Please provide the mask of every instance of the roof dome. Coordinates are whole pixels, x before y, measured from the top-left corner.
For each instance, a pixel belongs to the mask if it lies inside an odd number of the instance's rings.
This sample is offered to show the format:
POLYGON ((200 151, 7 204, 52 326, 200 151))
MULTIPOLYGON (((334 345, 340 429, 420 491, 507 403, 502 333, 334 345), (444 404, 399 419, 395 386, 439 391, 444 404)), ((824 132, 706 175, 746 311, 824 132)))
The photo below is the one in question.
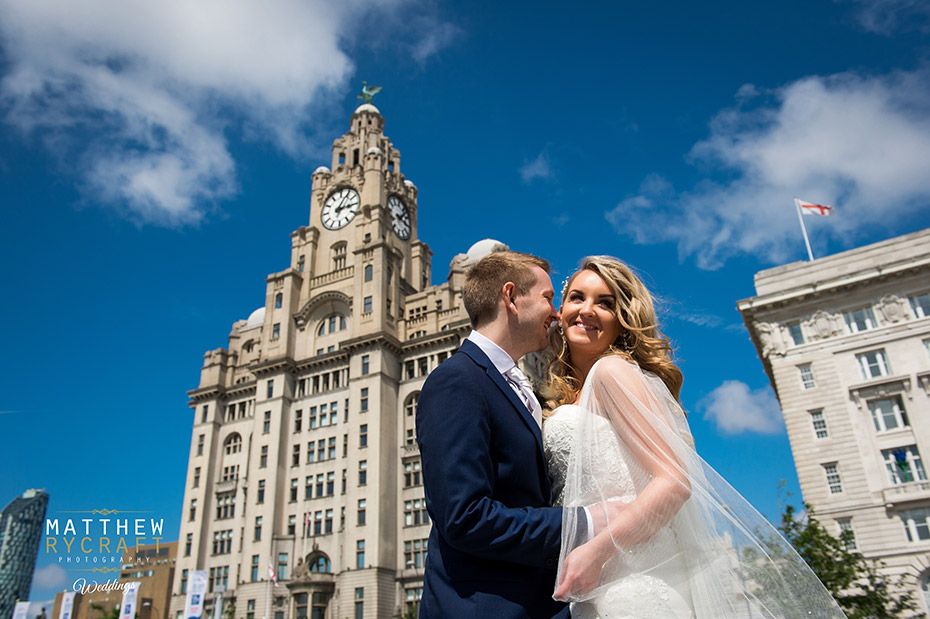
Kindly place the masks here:
POLYGON ((466 253, 467 259, 467 263, 471 264, 492 253, 500 251, 508 251, 509 247, 499 241, 492 239, 483 239, 473 244, 466 253))
POLYGON ((380 116, 380 111, 373 105, 369 103, 364 103, 358 107, 353 114, 354 115, 363 112, 368 112, 376 114, 380 116))
POLYGON ((405 179, 404 182, 405 186, 410 187, 416 187, 414 183, 410 180, 409 179, 405 179))
POLYGON ((265 308, 264 306, 257 309, 251 313, 247 321, 246 328, 252 328, 257 326, 261 326, 264 324, 265 312, 265 308))
POLYGON ((372 146, 374 147, 369 148, 367 152, 367 154, 374 154, 381 155, 383 154, 381 150, 381 149, 376 146, 372 146))
POLYGON ((314 170, 313 175, 320 173, 324 173, 328 174, 332 172, 331 171, 327 166, 320 166, 314 170))

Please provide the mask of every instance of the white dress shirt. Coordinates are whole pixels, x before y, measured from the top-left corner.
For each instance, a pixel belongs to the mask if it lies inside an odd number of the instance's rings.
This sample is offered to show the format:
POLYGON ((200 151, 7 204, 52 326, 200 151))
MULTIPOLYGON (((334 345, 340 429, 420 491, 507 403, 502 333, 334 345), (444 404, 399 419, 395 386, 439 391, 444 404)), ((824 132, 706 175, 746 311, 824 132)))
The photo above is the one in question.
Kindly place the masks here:
POLYGON ((542 422, 542 410, 540 404, 529 386, 529 381, 519 368, 511 356, 498 345, 482 334, 474 330, 469 334, 468 339, 481 349, 519 397, 524 404, 531 413, 538 426, 541 428, 542 422), (526 384, 521 384, 520 379, 512 375, 516 372, 511 372, 515 367, 517 372, 526 380, 526 384))

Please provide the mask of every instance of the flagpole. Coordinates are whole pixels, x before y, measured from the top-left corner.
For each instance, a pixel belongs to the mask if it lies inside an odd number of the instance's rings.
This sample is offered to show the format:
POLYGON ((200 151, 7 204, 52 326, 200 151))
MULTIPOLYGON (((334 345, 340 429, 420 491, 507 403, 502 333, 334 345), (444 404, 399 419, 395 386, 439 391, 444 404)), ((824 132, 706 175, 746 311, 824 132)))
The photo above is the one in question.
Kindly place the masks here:
POLYGON ((794 201, 802 231, 802 232, 809 257, 809 262, 814 260, 805 225, 803 221, 803 217, 801 211, 799 198, 794 197, 794 201))

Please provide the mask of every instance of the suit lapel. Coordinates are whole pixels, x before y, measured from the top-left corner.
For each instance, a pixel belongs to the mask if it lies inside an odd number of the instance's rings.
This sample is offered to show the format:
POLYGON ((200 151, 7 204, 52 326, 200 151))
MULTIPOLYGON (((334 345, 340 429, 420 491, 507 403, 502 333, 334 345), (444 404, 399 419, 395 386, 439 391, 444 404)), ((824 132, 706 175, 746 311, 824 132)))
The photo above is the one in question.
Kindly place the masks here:
POLYGON ((469 340, 465 340, 459 350, 466 354, 485 370, 487 375, 503 394, 508 399, 523 422, 532 433, 536 441, 538 450, 543 462, 546 462, 542 442, 541 429, 524 403, 512 387, 478 346, 469 340))

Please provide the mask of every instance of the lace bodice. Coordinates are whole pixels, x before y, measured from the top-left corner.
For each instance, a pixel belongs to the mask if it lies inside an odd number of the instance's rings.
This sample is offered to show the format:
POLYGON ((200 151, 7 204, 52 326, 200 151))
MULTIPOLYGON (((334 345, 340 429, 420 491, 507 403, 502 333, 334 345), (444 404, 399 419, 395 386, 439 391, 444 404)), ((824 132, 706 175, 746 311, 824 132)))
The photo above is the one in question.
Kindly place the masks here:
MULTIPOLYGON (((544 446, 553 493, 554 505, 563 505, 565 483, 574 435, 578 428, 581 416, 586 412, 578 405, 564 405, 559 407, 545 421, 543 427, 544 446)), ((591 447, 598 450, 594 459, 602 468, 595 473, 599 479, 610 480, 612 496, 628 502, 634 498, 635 492, 629 472, 625 463, 627 459, 624 455, 625 448, 616 436, 616 432, 608 419, 599 416, 595 421, 598 437, 590 442, 591 447)), ((591 503, 596 502, 600 497, 593 494, 590 498, 591 503)))

